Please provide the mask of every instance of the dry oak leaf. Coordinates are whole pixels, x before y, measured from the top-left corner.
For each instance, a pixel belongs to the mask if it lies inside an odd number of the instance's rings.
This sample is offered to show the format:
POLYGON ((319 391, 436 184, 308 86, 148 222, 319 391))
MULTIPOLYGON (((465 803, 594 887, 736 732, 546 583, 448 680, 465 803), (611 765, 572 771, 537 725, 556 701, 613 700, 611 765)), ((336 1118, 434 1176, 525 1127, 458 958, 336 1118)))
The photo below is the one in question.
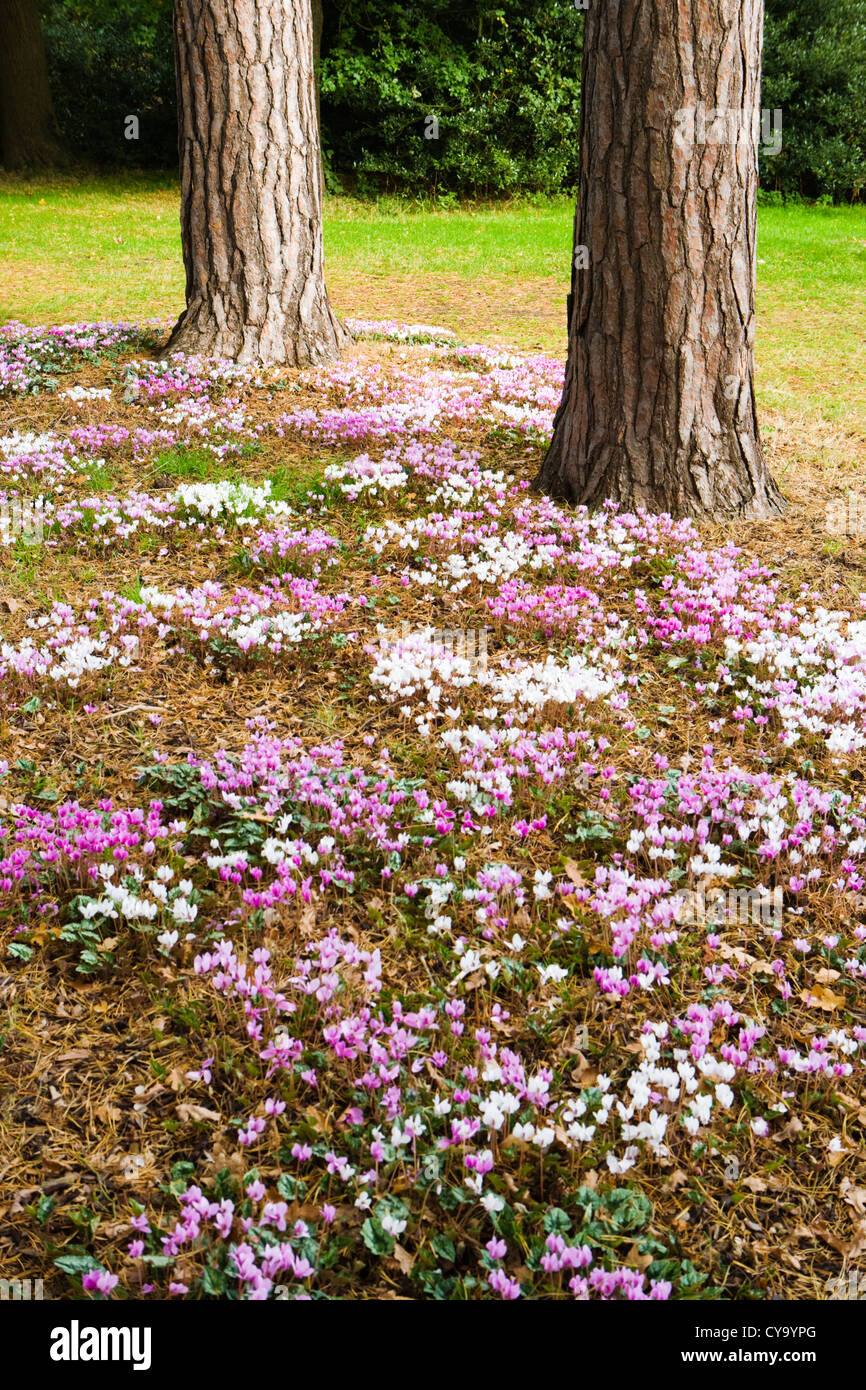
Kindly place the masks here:
POLYGON ((394 1246, 393 1257, 402 1273, 406 1276, 410 1275, 414 1264, 414 1256, 398 1243, 394 1246))
POLYGON ((597 1080, 598 1074, 597 1068, 591 1064, 582 1053, 577 1052, 578 1062, 570 1073, 571 1079, 579 1086, 593 1086, 597 1080))
POLYGON ((843 996, 837 994, 822 984, 817 984, 800 992, 799 998, 810 1007, 817 1007, 827 1011, 833 1011, 844 1006, 846 1001, 843 996))
POLYGON ((665 1187, 674 1190, 690 1181, 687 1174, 680 1169, 676 1169, 673 1173, 668 1176, 665 1182, 665 1187))
POLYGON ((768 961, 754 959, 749 967, 750 974, 774 974, 772 966, 768 961))
POLYGON ((655 1256, 648 1253, 640 1254, 636 1242, 632 1246, 625 1257, 624 1262, 625 1265, 644 1272, 654 1260, 655 1256))
POLYGON ((858 1215, 866 1217, 866 1187, 858 1187, 848 1178, 843 1178, 840 1188, 844 1201, 853 1208, 858 1215))
POLYGON ((787 1124, 775 1134, 776 1141, 792 1139, 804 1130, 804 1123, 796 1116, 791 1116, 787 1124))
POLYGON ((830 1168, 834 1168, 842 1163, 851 1156, 854 1151, 852 1148, 828 1149, 824 1155, 824 1160, 830 1168))
POLYGON ((199 1122, 219 1122, 221 1117, 218 1112, 190 1102, 182 1102, 177 1105, 176 1112, 180 1120, 184 1122, 194 1121, 199 1122))
POLYGON ((121 1109, 109 1103, 105 1103, 96 1108, 95 1113, 96 1117, 106 1125, 117 1121, 123 1118, 123 1113, 121 1109))
POLYGON ((567 877, 576 887, 583 887, 587 886, 587 882, 579 867, 578 863, 572 859, 567 859, 563 866, 567 877))
POLYGON ((756 1175, 752 1175, 742 1180, 741 1185, 753 1193, 758 1194, 766 1192, 768 1186, 765 1180, 756 1175))
POLYGON ((843 1240, 830 1230, 826 1223, 820 1222, 815 1222, 812 1227, 816 1234, 841 1255, 847 1259, 856 1258, 866 1250, 866 1222, 861 1222, 857 1228, 852 1239, 848 1241, 843 1240))

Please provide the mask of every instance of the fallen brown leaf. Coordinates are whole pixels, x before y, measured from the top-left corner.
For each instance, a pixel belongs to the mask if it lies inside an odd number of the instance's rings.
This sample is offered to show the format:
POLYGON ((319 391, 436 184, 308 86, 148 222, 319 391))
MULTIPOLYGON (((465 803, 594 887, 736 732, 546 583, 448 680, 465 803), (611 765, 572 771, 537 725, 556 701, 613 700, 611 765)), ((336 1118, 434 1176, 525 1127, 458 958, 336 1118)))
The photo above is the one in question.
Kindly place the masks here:
POLYGON ((221 1117, 218 1112, 190 1102, 182 1102, 177 1105, 176 1112, 181 1121, 186 1122, 194 1121, 199 1122, 209 1121, 218 1123, 221 1117))

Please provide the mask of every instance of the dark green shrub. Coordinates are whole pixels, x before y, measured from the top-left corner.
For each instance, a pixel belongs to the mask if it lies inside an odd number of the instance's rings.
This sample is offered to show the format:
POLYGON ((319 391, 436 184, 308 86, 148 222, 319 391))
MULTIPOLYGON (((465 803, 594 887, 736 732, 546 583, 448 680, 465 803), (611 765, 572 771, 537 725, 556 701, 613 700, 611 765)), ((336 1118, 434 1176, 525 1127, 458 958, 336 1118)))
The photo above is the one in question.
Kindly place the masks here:
POLYGON ((761 186, 815 198, 828 195, 836 200, 861 199, 866 191, 866 0, 767 0, 765 29, 763 107, 783 110, 782 152, 775 158, 762 161, 761 186))
MULTIPOLYGON (((325 0, 322 76, 323 141, 326 175, 332 190, 342 186, 363 194, 389 190, 417 196, 544 194, 572 189, 577 183, 582 16, 571 0, 501 0, 495 5, 453 0, 325 0)), ((46 45, 56 111, 68 140, 84 161, 170 168, 176 166, 176 111, 171 28, 171 0, 43 0, 46 45), (132 114, 140 120, 139 140, 124 139, 125 119, 132 114)), ((866 0, 767 0, 762 106, 783 112, 782 152, 762 161, 762 190, 843 200, 866 196, 866 0)))
POLYGON ((165 0, 111 4, 53 3, 43 21, 50 80, 56 115, 72 150, 83 160, 100 164, 164 168, 177 165, 177 119, 170 4, 165 0), (138 139, 126 139, 127 119, 130 115, 138 118, 138 139))
POLYGON ((328 162, 338 174, 348 177, 361 193, 384 188, 431 194, 443 189, 486 195, 532 191, 555 192, 577 183, 577 165, 582 18, 571 0, 504 0, 496 7, 459 6, 448 0, 392 5, 380 0, 351 0, 326 8, 322 96, 328 162))

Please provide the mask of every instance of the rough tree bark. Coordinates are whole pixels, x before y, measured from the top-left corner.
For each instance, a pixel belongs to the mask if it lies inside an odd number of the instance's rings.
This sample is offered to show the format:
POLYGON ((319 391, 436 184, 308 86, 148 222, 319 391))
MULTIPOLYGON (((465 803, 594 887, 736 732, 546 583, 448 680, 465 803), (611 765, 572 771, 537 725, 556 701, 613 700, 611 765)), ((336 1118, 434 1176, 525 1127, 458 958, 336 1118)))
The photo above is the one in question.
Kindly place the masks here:
POLYGON ((583 62, 580 173, 565 385, 550 448, 534 485, 556 498, 595 507, 610 498, 625 507, 716 519, 727 516, 767 517, 785 505, 766 467, 760 444, 754 390, 756 207, 763 0, 592 0, 586 15, 583 62))
POLYGON ((311 0, 175 0, 174 11, 182 197, 181 228, 187 279, 187 306, 168 344, 171 351, 199 352, 266 364, 306 365, 334 360, 349 335, 331 309, 324 283, 321 186, 314 82, 311 0))
POLYGON ((0 163, 8 169, 62 165, 68 163, 68 157, 53 112, 39 12, 36 0, 0 0, 0 163))
POLYGON ((320 182, 323 190, 325 186, 321 147, 321 51, 324 23, 324 15, 323 0, 311 0, 313 32, 313 57, 316 109, 317 129, 319 133, 319 139, 317 143, 320 182))

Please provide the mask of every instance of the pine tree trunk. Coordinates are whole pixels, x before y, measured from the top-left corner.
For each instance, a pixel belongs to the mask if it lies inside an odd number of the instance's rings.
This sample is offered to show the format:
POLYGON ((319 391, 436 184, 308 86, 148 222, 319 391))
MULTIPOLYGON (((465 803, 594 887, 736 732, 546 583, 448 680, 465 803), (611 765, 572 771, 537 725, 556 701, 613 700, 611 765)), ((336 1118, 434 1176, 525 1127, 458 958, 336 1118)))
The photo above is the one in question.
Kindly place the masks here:
POLYGON ((69 161, 53 112, 37 0, 0 0, 0 162, 7 169, 64 165, 69 161))
POLYGON ((181 225, 187 280, 187 306, 168 344, 171 351, 200 352, 242 361, 303 366, 333 360, 349 337, 330 307, 324 281, 321 190, 313 67, 311 0, 174 0, 182 200, 181 225))
POLYGON ((586 15, 583 59, 580 176, 565 385, 549 452, 534 485, 557 498, 596 507, 609 498, 624 507, 716 519, 726 516, 767 517, 785 506, 765 464, 759 437, 754 388, 757 157, 763 0, 592 0, 586 15))
POLYGON ((319 139, 317 144, 320 182, 323 192, 325 187, 322 153, 321 92, 321 51, 324 23, 323 0, 311 0, 312 6, 313 41, 313 57, 316 109, 317 129, 319 133, 319 139))

